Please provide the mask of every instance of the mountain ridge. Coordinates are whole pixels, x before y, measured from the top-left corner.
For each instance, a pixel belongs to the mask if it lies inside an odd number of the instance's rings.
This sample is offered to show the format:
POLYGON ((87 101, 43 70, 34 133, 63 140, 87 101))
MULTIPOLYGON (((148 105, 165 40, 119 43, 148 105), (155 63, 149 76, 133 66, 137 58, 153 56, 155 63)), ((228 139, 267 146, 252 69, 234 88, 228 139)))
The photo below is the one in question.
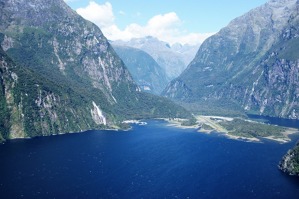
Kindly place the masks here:
POLYGON ((186 103, 197 103, 204 107, 205 102, 212 101, 214 106, 223 107, 228 104, 226 108, 230 109, 237 106, 240 111, 245 111, 253 113, 294 119, 299 118, 299 109, 296 88, 299 82, 296 76, 296 68, 298 55, 297 51, 293 51, 294 47, 288 50, 284 43, 297 43, 298 28, 298 1, 292 0, 288 0, 275 1, 273 0, 260 7, 252 10, 248 13, 235 19, 226 27, 222 29, 216 34, 207 39, 201 46, 196 56, 183 73, 176 79, 172 81, 164 91, 164 95, 172 99, 186 103), (294 59, 290 60, 285 60, 292 54, 294 59), (288 99, 285 103, 282 99, 288 99))
POLYGON ((199 45, 190 46, 186 44, 184 45, 178 43, 171 45, 166 42, 158 40, 157 38, 150 36, 142 38, 134 38, 128 41, 122 41, 120 40, 114 41, 111 43, 120 46, 127 46, 140 49, 144 51, 153 57, 156 62, 164 69, 167 75, 169 81, 180 75, 181 73, 195 56, 195 54, 199 47, 199 45))
POLYGON ((124 62, 128 69, 132 75, 134 80, 141 89, 143 91, 159 95, 168 83, 166 73, 162 67, 147 53, 139 49, 131 47, 125 46, 120 46, 112 44, 114 49, 116 52, 124 62))

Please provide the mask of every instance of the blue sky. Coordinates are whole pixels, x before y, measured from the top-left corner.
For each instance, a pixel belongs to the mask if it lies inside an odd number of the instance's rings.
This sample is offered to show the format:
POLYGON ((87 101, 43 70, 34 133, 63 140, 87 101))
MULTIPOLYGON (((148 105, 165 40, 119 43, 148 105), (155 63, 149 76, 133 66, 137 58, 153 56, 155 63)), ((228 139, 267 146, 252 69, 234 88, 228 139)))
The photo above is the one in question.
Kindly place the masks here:
POLYGON ((95 0, 91 1, 87 0, 65 0, 69 6, 75 10, 85 18, 93 22, 99 26, 108 39, 115 40, 119 39, 128 40, 133 37, 143 37, 149 35, 154 36, 162 40, 172 43, 178 42, 183 43, 196 43, 201 42, 207 37, 223 28, 233 19, 267 2, 267 0, 178 0, 153 0, 149 1, 131 0, 122 1, 120 0, 95 0))

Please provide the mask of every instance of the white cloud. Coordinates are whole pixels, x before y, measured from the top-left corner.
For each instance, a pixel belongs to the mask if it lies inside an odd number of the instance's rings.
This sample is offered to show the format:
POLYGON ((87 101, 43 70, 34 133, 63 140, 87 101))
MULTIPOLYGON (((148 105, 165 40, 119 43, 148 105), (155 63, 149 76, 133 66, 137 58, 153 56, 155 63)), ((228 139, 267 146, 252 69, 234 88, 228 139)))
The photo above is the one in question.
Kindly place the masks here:
POLYGON ((91 21, 97 25, 101 28, 103 27, 107 27, 113 25, 114 21, 114 15, 112 9, 112 5, 108 2, 102 5, 100 5, 93 1, 92 1, 84 8, 80 8, 76 10, 78 14, 79 14, 86 19, 91 21))
POLYGON ((107 38, 111 40, 129 40, 132 38, 139 38, 147 36, 151 36, 156 37, 160 40, 168 42, 172 44, 178 42, 183 44, 187 43, 192 44, 202 43, 205 39, 214 33, 191 33, 187 31, 182 31, 183 21, 179 18, 175 12, 166 13, 157 15, 148 20, 147 24, 143 26, 133 23, 128 25, 124 30, 120 30, 117 26, 114 21, 115 19, 112 7, 112 5, 108 2, 102 5, 95 3, 97 2, 91 1, 87 7, 77 9, 77 13, 86 19, 91 21, 100 27, 102 31, 107 38))

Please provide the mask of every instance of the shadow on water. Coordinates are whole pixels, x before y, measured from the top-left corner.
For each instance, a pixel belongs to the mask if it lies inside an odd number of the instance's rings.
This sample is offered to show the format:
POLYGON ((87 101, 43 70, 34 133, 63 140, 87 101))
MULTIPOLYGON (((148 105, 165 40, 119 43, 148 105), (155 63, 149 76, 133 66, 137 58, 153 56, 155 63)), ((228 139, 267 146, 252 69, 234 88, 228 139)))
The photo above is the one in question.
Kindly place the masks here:
MULTIPOLYGON (((294 119, 288 119, 280 118, 265 116, 256 115, 248 114, 248 117, 251 119, 263 122, 269 124, 270 124, 287 127, 291 128, 295 128, 299 129, 299 121, 294 119)), ((285 173, 281 172, 280 173, 281 178, 293 185, 293 187, 297 190, 299 190, 299 177, 297 176, 291 176, 285 173)), ((289 135, 289 136, 291 139, 292 140, 290 144, 296 145, 294 144, 299 141, 299 133, 295 133, 297 134, 289 135)))
POLYGON ((281 173, 280 176, 291 183, 298 191, 299 189, 299 177, 297 176, 291 176, 285 173, 281 172, 279 173, 281 173))
POLYGON ((250 119, 262 121, 266 123, 271 124, 282 126, 293 128, 298 128, 299 130, 299 121, 297 120, 291 119, 287 119, 274 117, 264 116, 258 115, 248 114, 248 116, 250 119))

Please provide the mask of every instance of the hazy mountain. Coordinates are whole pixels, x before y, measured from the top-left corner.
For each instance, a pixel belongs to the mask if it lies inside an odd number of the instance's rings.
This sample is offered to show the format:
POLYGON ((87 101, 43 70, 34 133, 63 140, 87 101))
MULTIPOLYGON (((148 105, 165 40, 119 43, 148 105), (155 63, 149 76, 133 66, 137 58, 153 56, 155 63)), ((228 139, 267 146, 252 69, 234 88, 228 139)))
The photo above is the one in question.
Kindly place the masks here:
POLYGON ((114 45, 113 47, 117 53, 124 62, 128 69, 132 75, 134 80, 141 89, 141 90, 155 94, 160 94, 165 87, 168 83, 166 74, 164 70, 159 65, 150 55, 143 51, 136 48, 121 46, 114 45))
POLYGON ((146 52, 154 58, 154 59, 165 71, 169 80, 171 80, 179 76, 186 67, 194 57, 198 49, 199 45, 195 45, 195 46, 176 44, 172 46, 165 42, 161 41, 153 37, 149 36, 144 38, 135 38, 128 41, 123 41, 119 40, 112 43, 120 46, 126 46, 140 49, 146 52))
POLYGON ((201 46, 195 58, 181 75, 170 83, 164 92, 164 96, 183 102, 192 103, 197 106, 199 111, 210 109, 214 107, 215 111, 222 109, 230 110, 237 109, 253 113, 274 116, 297 119, 299 118, 299 92, 298 88, 299 84, 299 60, 299 28, 299 18, 298 14, 299 4, 298 0, 272 0, 262 6, 252 10, 246 14, 232 21, 230 24, 215 35, 207 39, 201 46))
POLYGON ((1 116, 1 137, 5 139, 17 137, 29 137, 39 135, 45 135, 85 130, 89 129, 115 127, 124 119, 134 118, 190 116, 186 111, 165 99, 141 92, 122 61, 114 51, 98 27, 85 20, 67 6, 63 0, 0 0, 0 12, 1 54, 0 58, 1 90, 0 96, 1 116))
POLYGON ((200 44, 194 45, 185 44, 183 45, 179 43, 174 43, 176 44, 171 45, 171 50, 172 50, 177 53, 179 53, 180 56, 186 65, 187 66, 194 58, 200 46, 200 44))

